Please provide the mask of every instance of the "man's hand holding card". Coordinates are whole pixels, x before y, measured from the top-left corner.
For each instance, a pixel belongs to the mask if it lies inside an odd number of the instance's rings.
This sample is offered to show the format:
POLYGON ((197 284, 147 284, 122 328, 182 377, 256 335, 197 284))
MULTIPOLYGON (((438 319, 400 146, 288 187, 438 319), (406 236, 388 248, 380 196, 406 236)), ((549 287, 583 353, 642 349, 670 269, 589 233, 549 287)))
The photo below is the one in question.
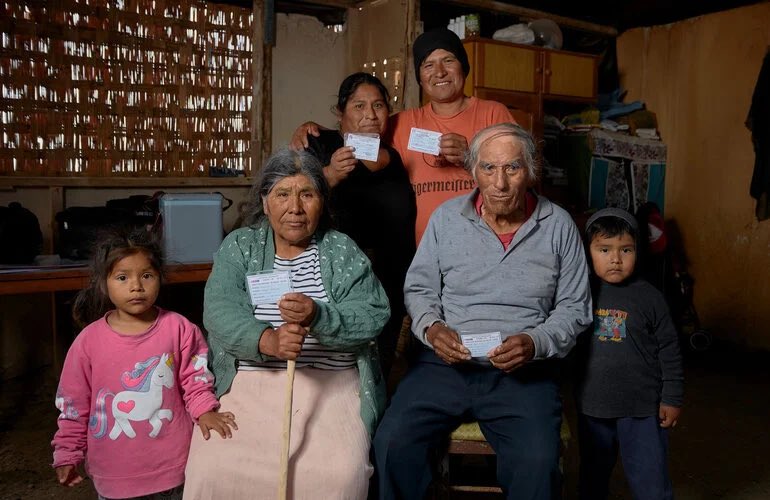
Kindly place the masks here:
POLYGON ((500 369, 505 372, 510 372, 520 367, 534 358, 535 352, 534 342, 528 334, 524 333, 518 333, 506 337, 500 345, 490 352, 488 358, 493 366, 500 369))

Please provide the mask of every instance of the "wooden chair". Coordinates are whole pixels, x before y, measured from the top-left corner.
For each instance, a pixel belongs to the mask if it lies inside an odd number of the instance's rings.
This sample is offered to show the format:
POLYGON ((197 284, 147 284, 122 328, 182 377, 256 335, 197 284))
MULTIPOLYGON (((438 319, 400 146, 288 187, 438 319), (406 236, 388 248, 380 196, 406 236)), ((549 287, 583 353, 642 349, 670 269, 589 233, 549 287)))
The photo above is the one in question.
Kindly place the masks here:
MULTIPOLYGON (((438 498, 450 498, 463 495, 467 498, 474 498, 478 495, 487 495, 491 498, 494 495, 502 496, 502 489, 498 486, 493 472, 486 485, 476 484, 453 484, 453 476, 450 465, 451 457, 462 457, 475 458, 477 462, 484 461, 495 456, 495 452, 484 437, 477 422, 470 422, 459 425, 451 434, 446 452, 437 459, 439 483, 432 488, 432 496, 438 498)), ((390 395, 394 392, 395 388, 407 369, 406 364, 407 353, 415 341, 411 331, 411 318, 407 314, 403 321, 396 349, 396 356, 388 386, 390 395)), ((562 415, 560 434, 562 446, 562 453, 560 459, 560 468, 564 471, 564 453, 571 438, 571 432, 565 415, 562 415)))
MULTIPOLYGON (((472 482, 461 483, 457 482, 459 474, 453 473, 451 464, 466 459, 473 459, 477 462, 492 462, 488 459, 496 454, 489 443, 485 439, 477 422, 470 422, 459 425, 450 435, 448 447, 445 455, 439 462, 439 473, 442 485, 436 489, 438 497, 448 499, 463 496, 463 498, 475 498, 479 495, 486 495, 490 498, 502 496, 502 490, 497 483, 492 466, 492 473, 483 478, 486 484, 482 484, 476 477, 472 482), (461 460, 453 460, 453 457, 460 457, 461 460)), ((564 454, 572 435, 565 415, 563 415, 560 432, 562 451, 560 459, 560 469, 564 470, 564 454)))

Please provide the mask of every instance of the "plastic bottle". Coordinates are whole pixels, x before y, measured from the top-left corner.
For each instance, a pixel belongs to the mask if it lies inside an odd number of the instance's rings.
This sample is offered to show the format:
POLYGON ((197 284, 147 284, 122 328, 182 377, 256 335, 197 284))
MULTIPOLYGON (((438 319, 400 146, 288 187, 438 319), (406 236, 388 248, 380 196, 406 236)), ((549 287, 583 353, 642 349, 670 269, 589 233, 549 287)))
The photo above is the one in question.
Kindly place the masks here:
POLYGON ((473 14, 469 14, 465 16, 465 34, 466 38, 476 37, 480 36, 480 19, 479 14, 475 13, 473 14))

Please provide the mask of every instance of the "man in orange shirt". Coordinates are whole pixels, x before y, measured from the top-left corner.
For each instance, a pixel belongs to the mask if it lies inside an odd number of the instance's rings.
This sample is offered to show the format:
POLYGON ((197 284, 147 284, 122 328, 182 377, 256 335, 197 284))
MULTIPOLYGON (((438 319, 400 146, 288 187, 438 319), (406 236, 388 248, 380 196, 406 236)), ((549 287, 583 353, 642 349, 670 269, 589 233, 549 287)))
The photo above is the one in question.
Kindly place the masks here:
MULTIPOLYGON (((402 111, 390 117, 389 127, 383 140, 390 143, 401 157, 416 195, 417 213, 415 231, 416 243, 420 242, 430 216, 438 205, 453 197, 470 192, 476 186, 472 177, 463 167, 468 141, 478 131, 493 124, 515 121, 508 110, 502 103, 464 96, 465 81, 470 69, 467 54, 459 37, 448 29, 440 28, 422 34, 414 41, 413 52, 416 76, 423 91, 430 99, 429 103, 419 108, 402 111), (409 140, 414 128, 441 133, 438 156, 409 149, 409 140)), ((308 122, 299 127, 292 138, 292 146, 299 149, 307 146, 307 133, 318 136, 318 124, 308 122)))

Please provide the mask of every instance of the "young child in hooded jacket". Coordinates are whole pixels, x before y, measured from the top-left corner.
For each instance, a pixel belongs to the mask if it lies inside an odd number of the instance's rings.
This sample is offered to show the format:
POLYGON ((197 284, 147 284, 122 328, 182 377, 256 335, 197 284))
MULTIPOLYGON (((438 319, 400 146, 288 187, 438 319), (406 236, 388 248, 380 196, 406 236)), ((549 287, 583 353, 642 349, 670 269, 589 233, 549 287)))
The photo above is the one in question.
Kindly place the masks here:
POLYGON ((654 286, 635 275, 638 229, 636 220, 629 212, 615 208, 599 210, 590 218, 586 226, 586 238, 595 281, 593 294, 594 327, 583 333, 578 343, 578 362, 581 368, 577 386, 578 428, 580 447, 580 466, 579 499, 584 500, 601 500, 607 498, 609 480, 619 452, 629 486, 635 499, 663 500, 674 498, 668 471, 668 431, 678 422, 683 398, 683 372, 677 334, 663 296, 654 286))

